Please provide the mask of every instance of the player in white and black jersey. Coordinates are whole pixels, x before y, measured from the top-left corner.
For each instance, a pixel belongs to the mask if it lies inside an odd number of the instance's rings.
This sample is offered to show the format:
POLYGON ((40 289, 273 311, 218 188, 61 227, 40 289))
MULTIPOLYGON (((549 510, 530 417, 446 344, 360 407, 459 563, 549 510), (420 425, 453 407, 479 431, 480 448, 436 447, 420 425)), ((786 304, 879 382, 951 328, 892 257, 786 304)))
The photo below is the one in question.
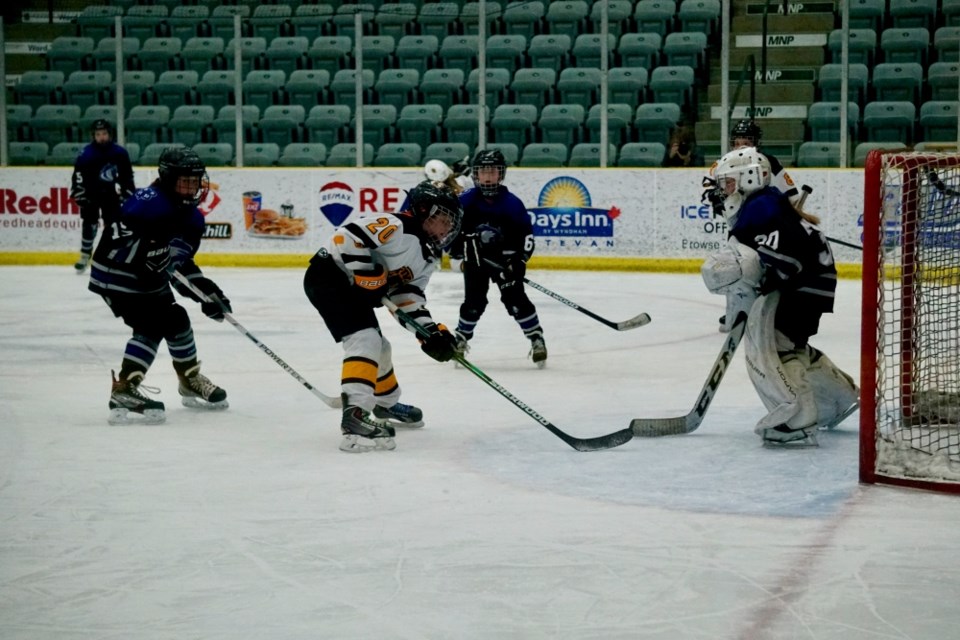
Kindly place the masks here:
POLYGON ((743 119, 738 122, 731 131, 729 139, 729 150, 731 151, 748 147, 753 147, 760 151, 770 164, 770 185, 776 188, 789 198, 793 206, 799 206, 801 194, 793 180, 780 161, 774 156, 761 149, 762 129, 753 120, 743 119))
POLYGON ((434 321, 426 307, 426 287, 440 260, 443 250, 459 233, 462 211, 457 196, 444 184, 426 180, 410 191, 406 204, 399 212, 369 214, 354 219, 336 229, 325 247, 321 248, 311 260, 304 279, 305 294, 319 312, 335 341, 344 345, 341 384, 343 404, 341 450, 351 452, 395 448, 395 426, 418 427, 424 425, 420 408, 398 402, 401 392, 393 367, 390 342, 382 334, 374 309, 382 305, 382 298, 387 297, 430 333, 428 338, 419 338, 422 350, 437 361, 446 362, 454 357, 456 340, 445 326, 434 321))

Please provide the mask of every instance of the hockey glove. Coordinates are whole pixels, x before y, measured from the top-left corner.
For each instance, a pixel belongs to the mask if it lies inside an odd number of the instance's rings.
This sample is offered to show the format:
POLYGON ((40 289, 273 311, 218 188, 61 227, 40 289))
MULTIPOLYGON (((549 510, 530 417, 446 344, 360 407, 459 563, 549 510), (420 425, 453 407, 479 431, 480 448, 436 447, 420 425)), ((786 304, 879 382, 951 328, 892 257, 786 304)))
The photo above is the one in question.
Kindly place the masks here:
POLYGON ((431 323, 423 327, 430 332, 428 336, 424 338, 419 338, 423 352, 432 358, 440 362, 446 362, 452 359, 455 354, 457 341, 453 334, 442 324, 431 323))
POLYGON ((380 300, 388 293, 388 277, 383 266, 379 264, 368 270, 358 271, 354 271, 354 285, 361 298, 372 307, 377 307, 381 306, 380 300))
POLYGON ((525 270, 526 264, 523 259, 515 254, 509 254, 505 253, 503 256, 503 267, 499 277, 505 282, 518 281, 522 281, 525 275, 525 270))
POLYGON ((211 280, 205 277, 190 279, 191 284, 203 293, 207 300, 200 300, 202 312, 211 319, 221 322, 224 320, 224 312, 229 313, 233 311, 229 300, 218 286, 211 280))

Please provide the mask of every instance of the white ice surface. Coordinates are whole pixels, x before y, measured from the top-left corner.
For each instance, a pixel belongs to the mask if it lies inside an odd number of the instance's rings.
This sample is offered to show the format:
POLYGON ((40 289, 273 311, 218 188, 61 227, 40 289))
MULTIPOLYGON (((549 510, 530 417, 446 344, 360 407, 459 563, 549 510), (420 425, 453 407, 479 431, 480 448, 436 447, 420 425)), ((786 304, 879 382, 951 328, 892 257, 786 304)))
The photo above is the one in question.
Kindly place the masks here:
MULTIPOLYGON (((960 498, 857 484, 857 414, 822 439, 819 450, 764 450, 751 428, 763 413, 738 354, 701 428, 694 435, 632 441, 614 451, 577 453, 466 370, 435 363, 420 352, 414 338, 382 313, 405 399, 424 408, 426 428, 398 434, 397 451, 352 455, 338 451, 340 418, 231 326, 209 321, 187 300, 205 373, 228 391, 231 409, 201 414, 179 406, 175 379, 165 347, 147 378, 169 408, 166 425, 108 427, 109 369, 118 368, 129 331, 68 267, 4 267, 0 277, 0 639, 508 639, 553 638, 700 640, 944 640, 960 637, 960 498)), ((689 411, 723 340, 716 328, 723 298, 707 294, 697 275, 534 272, 529 277, 613 321, 649 311, 654 322, 626 333, 614 331, 532 289, 551 352, 546 370, 536 370, 526 357, 528 344, 495 297, 483 317, 469 359, 559 428, 582 438, 622 430, 632 418, 680 415, 689 411)), ((341 354, 302 292, 302 270, 206 269, 232 300, 237 320, 325 394, 337 395, 341 354)), ((814 344, 859 377, 859 284, 841 280, 836 314, 825 318, 814 344)), ((436 319, 455 325, 461 288, 456 275, 437 273, 428 292, 436 319)))

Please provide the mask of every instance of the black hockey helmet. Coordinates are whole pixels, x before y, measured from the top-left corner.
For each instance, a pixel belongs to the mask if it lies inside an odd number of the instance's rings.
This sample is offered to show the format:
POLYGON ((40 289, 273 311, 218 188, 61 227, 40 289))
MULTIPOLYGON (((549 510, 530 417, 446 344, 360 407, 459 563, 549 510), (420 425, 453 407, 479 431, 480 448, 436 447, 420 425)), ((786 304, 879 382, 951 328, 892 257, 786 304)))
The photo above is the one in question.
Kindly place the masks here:
POLYGON ((424 180, 408 193, 409 209, 422 228, 434 254, 437 255, 452 242, 459 232, 463 214, 459 199, 450 187, 440 182, 424 180))
POLYGON ((196 206, 205 198, 209 189, 209 180, 204 162, 191 148, 173 148, 166 150, 161 154, 158 167, 160 187, 177 202, 186 206, 196 206), (191 181, 181 182, 181 178, 197 178, 195 182, 191 181))
POLYGON ((761 128, 757 125, 755 121, 748 119, 742 119, 735 125, 731 131, 729 141, 731 150, 736 147, 735 142, 736 139, 747 139, 751 141, 751 146, 759 148, 761 139, 763 134, 761 128))
POLYGON ((505 158, 502 152, 497 149, 486 149, 477 151, 473 160, 472 167, 472 176, 477 187, 483 196, 492 198, 498 194, 499 188, 505 177, 507 168, 505 158), (479 180, 477 171, 482 168, 499 168, 499 176, 495 182, 483 182, 479 180))
POLYGON ((97 131, 106 131, 112 139, 114 135, 113 126, 109 121, 103 118, 99 118, 94 120, 91 124, 90 131, 91 135, 95 138, 97 131))

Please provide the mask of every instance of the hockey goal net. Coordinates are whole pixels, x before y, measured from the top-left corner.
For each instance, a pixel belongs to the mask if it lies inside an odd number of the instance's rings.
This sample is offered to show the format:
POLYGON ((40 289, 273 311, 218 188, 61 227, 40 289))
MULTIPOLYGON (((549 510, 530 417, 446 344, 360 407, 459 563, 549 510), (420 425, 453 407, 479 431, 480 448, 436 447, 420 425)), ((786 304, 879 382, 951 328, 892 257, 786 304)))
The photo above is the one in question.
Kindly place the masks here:
POLYGON ((861 387, 861 435, 860 477, 863 482, 880 482, 960 493, 960 154, 874 151, 868 157, 865 167, 861 387))

